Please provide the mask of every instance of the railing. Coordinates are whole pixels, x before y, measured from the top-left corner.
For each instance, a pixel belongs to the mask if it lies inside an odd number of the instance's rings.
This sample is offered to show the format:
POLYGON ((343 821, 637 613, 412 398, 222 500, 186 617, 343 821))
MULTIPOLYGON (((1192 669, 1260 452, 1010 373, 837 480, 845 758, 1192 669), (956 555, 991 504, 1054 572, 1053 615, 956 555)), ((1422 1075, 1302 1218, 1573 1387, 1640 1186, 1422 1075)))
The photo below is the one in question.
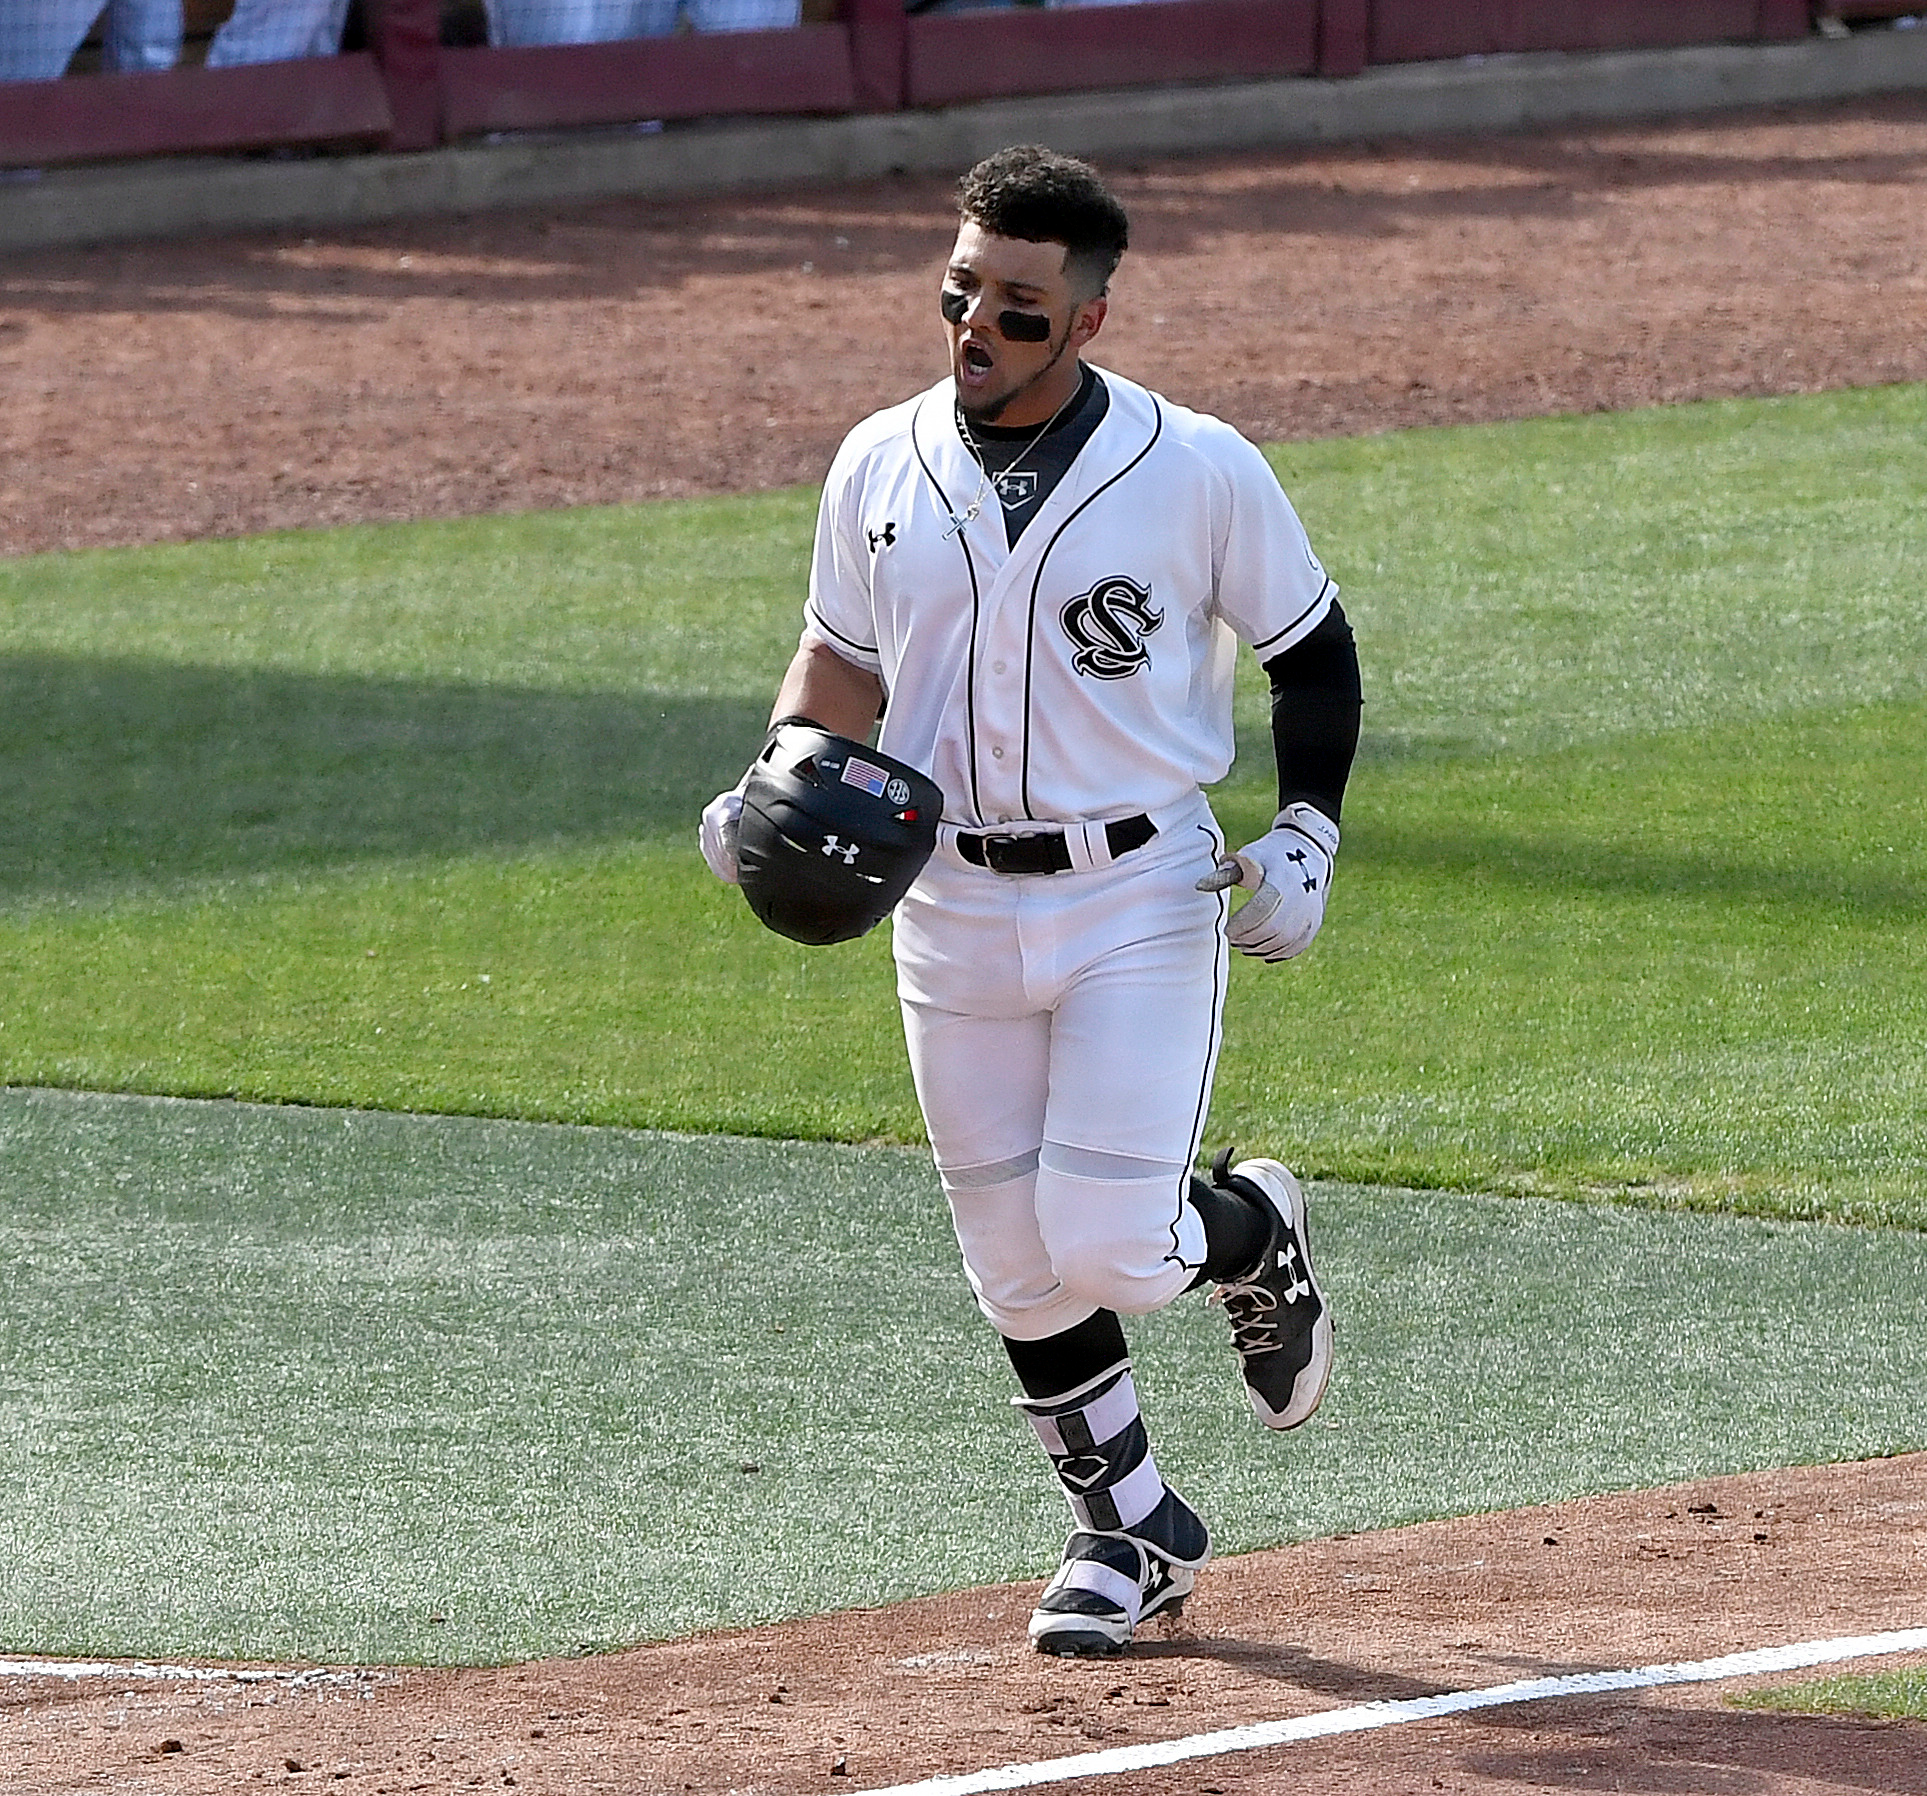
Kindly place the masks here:
POLYGON ((1809 0, 1150 0, 1145 4, 906 14, 903 0, 843 0, 840 17, 777 31, 690 33, 601 44, 499 49, 443 45, 441 0, 366 0, 366 47, 336 56, 242 66, 0 82, 0 167, 304 145, 415 151, 495 132, 730 115, 873 113, 1069 91, 1290 76, 1354 77, 1370 65, 1517 51, 1614 49, 1800 38, 1810 29, 1809 0))

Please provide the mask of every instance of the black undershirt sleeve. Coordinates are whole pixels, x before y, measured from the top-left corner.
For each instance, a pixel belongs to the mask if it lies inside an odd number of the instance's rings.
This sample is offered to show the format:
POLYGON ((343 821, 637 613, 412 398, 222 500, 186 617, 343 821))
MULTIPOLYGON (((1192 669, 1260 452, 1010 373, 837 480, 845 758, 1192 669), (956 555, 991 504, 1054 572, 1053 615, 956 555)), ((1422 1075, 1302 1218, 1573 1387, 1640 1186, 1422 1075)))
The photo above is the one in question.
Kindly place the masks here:
POLYGON ((1353 632, 1336 598, 1325 617, 1306 637, 1262 665, 1270 680, 1272 736, 1277 767, 1280 810, 1295 802, 1309 803, 1336 822, 1359 740, 1362 688, 1353 632))

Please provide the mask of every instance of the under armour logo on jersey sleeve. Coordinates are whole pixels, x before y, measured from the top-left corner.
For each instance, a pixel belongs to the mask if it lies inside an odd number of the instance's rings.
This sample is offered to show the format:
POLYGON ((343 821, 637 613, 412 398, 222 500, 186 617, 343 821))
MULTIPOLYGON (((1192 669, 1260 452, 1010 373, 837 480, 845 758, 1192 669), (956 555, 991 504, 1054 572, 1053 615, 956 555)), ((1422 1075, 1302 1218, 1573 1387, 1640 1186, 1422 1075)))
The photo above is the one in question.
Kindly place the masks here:
POLYGON ((896 527, 893 521, 886 521, 880 529, 867 529, 866 534, 870 550, 874 557, 881 549, 894 546, 896 539, 896 527))
POLYGON ((1101 580, 1088 591, 1068 601, 1060 614, 1061 625, 1076 648, 1071 664, 1080 675, 1107 680, 1128 677, 1149 661, 1145 639, 1160 628, 1165 614, 1152 608, 1150 590, 1124 575, 1114 575, 1101 580))

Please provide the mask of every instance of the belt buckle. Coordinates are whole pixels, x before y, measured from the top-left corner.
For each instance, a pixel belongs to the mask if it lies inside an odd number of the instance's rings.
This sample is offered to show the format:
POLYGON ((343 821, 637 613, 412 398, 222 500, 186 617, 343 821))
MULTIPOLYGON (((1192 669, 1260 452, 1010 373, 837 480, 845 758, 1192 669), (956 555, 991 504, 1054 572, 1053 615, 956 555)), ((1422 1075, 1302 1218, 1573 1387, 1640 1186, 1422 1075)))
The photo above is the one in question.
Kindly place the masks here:
POLYGON ((1029 861, 1030 845, 1040 845, 1052 839, 1058 832, 1039 830, 1027 832, 987 832, 979 838, 983 847, 986 867, 993 872, 1009 876, 1050 872, 1050 868, 1040 868, 1029 861))

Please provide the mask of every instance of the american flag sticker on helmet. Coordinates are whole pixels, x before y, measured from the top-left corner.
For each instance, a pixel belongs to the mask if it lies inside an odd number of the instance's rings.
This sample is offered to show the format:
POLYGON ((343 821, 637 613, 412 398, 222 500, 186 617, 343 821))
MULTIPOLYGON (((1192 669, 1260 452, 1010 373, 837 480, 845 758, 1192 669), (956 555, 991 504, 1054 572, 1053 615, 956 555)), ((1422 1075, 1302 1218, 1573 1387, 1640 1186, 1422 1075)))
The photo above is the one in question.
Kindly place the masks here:
POLYGON ((842 775, 842 782, 856 786, 873 796, 880 797, 884 795, 888 777, 883 770, 866 761, 855 756, 849 756, 846 761, 842 775))

